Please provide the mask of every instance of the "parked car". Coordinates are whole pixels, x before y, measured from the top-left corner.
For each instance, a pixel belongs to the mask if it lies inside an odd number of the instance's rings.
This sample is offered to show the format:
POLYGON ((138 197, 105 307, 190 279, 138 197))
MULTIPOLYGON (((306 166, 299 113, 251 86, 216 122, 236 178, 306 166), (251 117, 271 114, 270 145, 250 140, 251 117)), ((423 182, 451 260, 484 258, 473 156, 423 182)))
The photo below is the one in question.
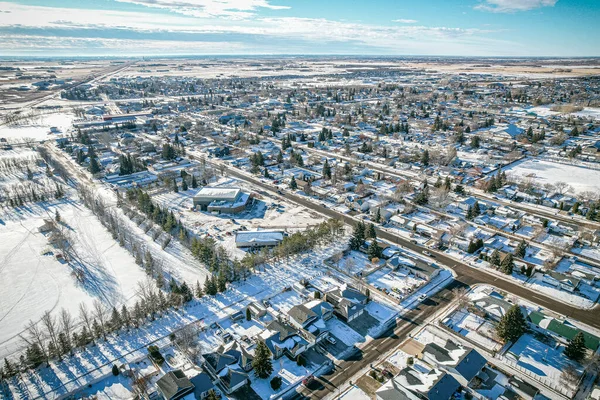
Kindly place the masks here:
POLYGON ((430 252, 426 250, 423 250, 422 253, 423 254, 429 257, 434 257, 434 255, 430 252))
POLYGON ((334 345, 337 343, 336 339, 334 337, 330 336, 329 336, 325 339, 329 342, 334 345))

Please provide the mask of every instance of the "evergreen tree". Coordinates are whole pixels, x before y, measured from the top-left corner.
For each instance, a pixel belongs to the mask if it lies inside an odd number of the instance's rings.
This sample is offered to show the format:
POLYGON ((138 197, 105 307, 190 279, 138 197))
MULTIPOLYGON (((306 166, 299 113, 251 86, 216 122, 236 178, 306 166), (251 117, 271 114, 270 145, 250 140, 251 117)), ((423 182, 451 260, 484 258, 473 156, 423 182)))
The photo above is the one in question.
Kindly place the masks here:
POLYGON ((472 212, 473 218, 480 215, 481 212, 479 203, 477 202, 479 201, 475 201, 472 212))
POLYGON ((526 254, 527 244, 524 239, 519 243, 519 244, 515 250, 514 254, 516 258, 517 257, 522 259, 524 258, 526 254))
POLYGON ((200 284, 198 280, 196 283, 195 292, 195 296, 199 299, 203 297, 204 293, 200 284))
POLYGON ((515 342, 520 336, 524 334, 527 328, 527 324, 519 306, 514 304, 501 319, 496 327, 496 332, 501 339, 506 342, 509 341, 515 342))
POLYGON ((90 173, 94 174, 98 173, 101 169, 101 167, 96 157, 94 156, 90 158, 90 160, 89 169, 90 173))
POLYGON ((113 307, 111 315, 111 319, 110 324, 113 330, 118 330, 120 329, 122 325, 122 321, 121 316, 118 311, 116 307, 113 307))
POLYGON ((227 282, 226 277, 223 271, 224 270, 220 270, 218 275, 217 282, 217 289, 219 293, 225 292, 226 290, 226 284, 227 282))
POLYGON ((177 182, 174 178, 173 183, 173 191, 176 193, 178 193, 179 189, 178 188, 177 182))
POLYGON ((565 349, 564 354, 569 358, 573 360, 578 362, 582 361, 585 357, 586 353, 585 339, 583 334, 580 330, 575 336, 569 343, 565 349))
POLYGON ((252 364, 255 374, 258 378, 263 379, 268 378, 273 371, 270 351, 264 342, 259 340, 256 347, 254 357, 252 364))
POLYGON ((375 239, 377 237, 375 228, 374 224, 370 223, 368 227, 367 236, 367 237, 375 239))
POLYGON ((206 400, 219 400, 220 398, 216 393, 214 389, 210 389, 205 399, 206 400))
POLYGON ((58 223, 62 222, 61 221, 61 216, 58 210, 56 210, 55 215, 55 221, 58 223))
POLYGON ((499 266, 500 264, 500 255, 498 250, 496 248, 492 253, 490 259, 490 264, 492 264, 494 266, 499 266))
POLYGON ((246 308, 246 320, 249 321, 251 320, 251 312, 249 308, 246 308))
POLYGON ((502 261, 500 267, 501 272, 502 272, 508 275, 512 274, 514 266, 513 254, 507 254, 502 261))
POLYGON ((183 191, 187 191, 188 189, 188 185, 185 179, 182 179, 182 189, 183 191))
POLYGON ((192 300, 193 299, 193 295, 192 292, 186 282, 184 281, 181 286, 180 289, 180 294, 182 295, 184 302, 188 302, 192 300))
POLYGON ((298 189, 296 188, 298 187, 294 176, 293 175, 290 181, 290 183, 289 185, 290 189, 294 190, 298 189))
POLYGON ((112 372, 113 376, 118 376, 120 374, 119 367, 118 369, 117 365, 113 364, 112 368, 112 372))
MULTIPOLYGON (((131 322, 131 318, 128 310, 125 304, 124 304, 121 309, 121 314, 120 312, 121 317, 121 321, 123 326, 127 328, 130 326, 131 322)), ((161 293, 163 292, 158 292, 161 293)))
POLYGON ((192 174, 191 186, 194 190, 195 189, 198 187, 198 184, 195 176, 193 175, 192 174))
POLYGON ((326 158, 323 168, 323 176, 327 179, 331 179, 332 173, 331 174, 331 169, 329 165, 328 161, 326 158))
POLYGON ((379 206, 376 211, 375 217, 374 218, 377 223, 380 223, 381 221, 381 211, 379 206))
POLYGON ((429 165, 430 157, 429 152, 426 148, 422 154, 421 159, 421 164, 425 165, 423 166, 427 166, 429 165))
POLYGON ((376 239, 373 239, 373 240, 371 244, 368 249, 368 255, 371 260, 375 258, 381 258, 382 254, 382 250, 380 246, 378 244, 376 239))

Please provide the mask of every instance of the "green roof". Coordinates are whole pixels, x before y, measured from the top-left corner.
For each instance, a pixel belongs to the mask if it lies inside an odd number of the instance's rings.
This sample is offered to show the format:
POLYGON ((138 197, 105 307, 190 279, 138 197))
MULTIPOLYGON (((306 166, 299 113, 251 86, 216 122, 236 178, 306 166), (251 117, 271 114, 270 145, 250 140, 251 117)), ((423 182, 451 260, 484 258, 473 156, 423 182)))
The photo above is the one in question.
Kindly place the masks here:
POLYGON ((586 347, 593 351, 597 350, 600 345, 600 339, 597 337, 587 332, 560 322, 558 320, 549 317, 540 312, 535 311, 529 314, 529 318, 532 323, 539 326, 540 322, 545 319, 549 319, 550 321, 548 325, 545 329, 558 335, 568 340, 572 340, 579 332, 582 332, 584 337, 586 347))

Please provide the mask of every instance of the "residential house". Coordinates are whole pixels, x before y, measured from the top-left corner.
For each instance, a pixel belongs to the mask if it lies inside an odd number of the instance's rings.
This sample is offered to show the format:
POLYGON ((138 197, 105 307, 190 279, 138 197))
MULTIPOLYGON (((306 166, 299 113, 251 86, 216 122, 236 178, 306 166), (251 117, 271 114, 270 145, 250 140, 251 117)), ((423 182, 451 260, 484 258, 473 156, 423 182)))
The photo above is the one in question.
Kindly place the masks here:
POLYGON ((433 369, 424 363, 416 363, 415 365, 406 367, 400 371, 398 375, 387 382, 376 391, 376 398, 379 400, 447 400, 453 398, 454 393, 461 387, 460 383, 451 375, 440 369, 433 369))
POLYGON ((428 343, 424 348, 422 352, 422 359, 428 363, 446 371, 456 378, 462 386, 466 386, 482 369, 486 365, 487 361, 484 357, 475 350, 471 348, 461 346, 448 339, 443 347, 435 343, 428 343))
POLYGON ((159 392, 165 400, 177 400, 182 398, 194 391, 194 386, 187 376, 179 369, 168 372, 156 382, 157 387, 159 392))

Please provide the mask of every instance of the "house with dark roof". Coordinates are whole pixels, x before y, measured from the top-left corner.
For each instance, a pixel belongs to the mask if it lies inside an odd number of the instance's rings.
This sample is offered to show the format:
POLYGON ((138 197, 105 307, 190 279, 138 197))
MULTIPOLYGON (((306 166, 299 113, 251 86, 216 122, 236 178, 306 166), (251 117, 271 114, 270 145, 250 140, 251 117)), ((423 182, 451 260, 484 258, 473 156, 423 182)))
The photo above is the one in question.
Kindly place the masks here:
POLYGON ((443 347, 436 343, 428 343, 423 349, 421 358, 428 363, 446 371, 452 375, 461 385, 465 386, 486 366, 487 360, 475 350, 471 348, 461 346, 449 340, 447 340, 443 347))
POLYGON ((250 382, 249 379, 248 374, 239 370, 232 368, 228 368, 223 373, 219 375, 219 381, 225 393, 230 394, 234 392, 246 384, 250 382))
POLYGON ((221 391, 217 388, 208 374, 203 372, 189 379, 194 387, 193 391, 195 399, 200 400, 206 398, 211 390, 214 390, 217 396, 221 391))
POLYGON ((451 375, 439 369, 432 369, 423 363, 419 363, 412 366, 408 366, 402 370, 397 376, 387 382, 376 391, 376 398, 379 400, 447 400, 452 398, 454 393, 461 387, 460 383, 451 375))
POLYGON ((275 320, 270 322, 263 333, 261 333, 260 338, 266 345, 272 354, 274 359, 277 359, 287 353, 290 357, 295 358, 309 348, 311 344, 300 334, 300 330, 282 321, 275 320))
POLYGON ((547 271, 543 277, 543 281, 553 286, 569 292, 573 292, 577 289, 579 285, 581 280, 573 276, 554 271, 547 271))
POLYGON ((159 379, 156 383, 158 390, 165 400, 176 400, 180 399, 194 391, 194 386, 185 374, 179 369, 167 372, 164 376, 159 379))
POLYGON ((366 312, 365 307, 368 301, 368 297, 355 288, 347 285, 344 285, 336 289, 330 291, 325 294, 325 300, 334 307, 334 314, 344 321, 349 322, 357 318, 366 312))

